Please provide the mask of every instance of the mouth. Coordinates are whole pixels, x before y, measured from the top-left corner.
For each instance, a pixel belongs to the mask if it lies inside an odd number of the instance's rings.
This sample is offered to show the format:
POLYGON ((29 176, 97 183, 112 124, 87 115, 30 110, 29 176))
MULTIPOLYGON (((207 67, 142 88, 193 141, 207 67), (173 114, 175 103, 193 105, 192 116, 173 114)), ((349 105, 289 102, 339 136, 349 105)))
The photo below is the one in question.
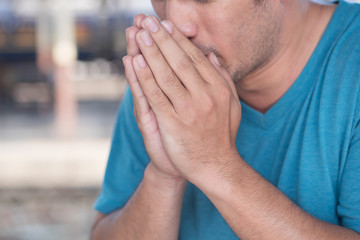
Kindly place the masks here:
POLYGON ((217 57, 218 55, 216 49, 213 47, 206 46, 194 43, 195 47, 196 46, 207 58, 208 56, 212 51, 217 57))

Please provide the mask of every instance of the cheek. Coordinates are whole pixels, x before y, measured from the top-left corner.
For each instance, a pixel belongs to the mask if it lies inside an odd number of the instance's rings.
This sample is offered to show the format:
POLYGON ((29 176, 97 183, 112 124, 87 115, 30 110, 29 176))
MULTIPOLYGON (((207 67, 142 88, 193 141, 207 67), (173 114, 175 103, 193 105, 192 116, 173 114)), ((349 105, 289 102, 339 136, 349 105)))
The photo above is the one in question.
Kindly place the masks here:
POLYGON ((152 5, 155 12, 160 19, 163 20, 166 18, 166 1, 154 0, 152 0, 152 5))
POLYGON ((212 42, 217 45, 222 45, 226 46, 234 41, 231 40, 234 39, 234 35, 237 35, 238 29, 239 21, 236 21, 240 18, 236 16, 233 12, 227 12, 230 13, 225 15, 221 12, 215 12, 215 14, 206 14, 204 19, 202 19, 203 27, 206 32, 208 39, 212 42))
POLYGON ((239 42, 239 37, 238 30, 234 27, 232 27, 236 25, 228 24, 227 26, 227 23, 223 22, 224 23, 220 25, 216 24, 212 25, 210 30, 209 31, 209 38, 211 43, 218 52, 218 53, 224 62, 225 65, 229 65, 234 55, 238 54, 239 42))

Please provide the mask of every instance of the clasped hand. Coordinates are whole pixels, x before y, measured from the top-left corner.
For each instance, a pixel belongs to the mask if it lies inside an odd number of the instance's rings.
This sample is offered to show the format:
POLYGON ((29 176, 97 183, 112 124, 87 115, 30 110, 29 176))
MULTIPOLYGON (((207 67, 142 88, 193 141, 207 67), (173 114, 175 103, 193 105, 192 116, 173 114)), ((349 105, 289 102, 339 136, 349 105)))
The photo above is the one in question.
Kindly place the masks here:
POLYGON ((124 57, 125 72, 134 100, 134 112, 148 152, 151 159, 151 163, 163 174, 173 177, 183 177, 191 182, 195 182, 209 171, 216 171, 229 164, 227 156, 237 154, 235 142, 241 119, 241 107, 235 87, 229 74, 220 64, 214 53, 210 53, 207 57, 179 30, 169 21, 160 22, 153 16, 147 17, 140 15, 135 18, 136 26, 127 29, 128 49, 128 56, 124 57))

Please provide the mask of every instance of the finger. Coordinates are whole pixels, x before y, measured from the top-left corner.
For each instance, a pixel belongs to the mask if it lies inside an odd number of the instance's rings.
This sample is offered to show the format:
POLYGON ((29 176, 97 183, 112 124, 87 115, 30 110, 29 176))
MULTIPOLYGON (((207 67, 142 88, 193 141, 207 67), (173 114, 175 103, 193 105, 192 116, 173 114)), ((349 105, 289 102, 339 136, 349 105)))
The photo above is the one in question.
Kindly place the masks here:
POLYGON ((127 47, 127 54, 130 56, 134 56, 140 53, 140 51, 137 43, 135 38, 136 34, 139 30, 139 28, 133 26, 126 29, 127 47))
POLYGON ((134 19, 133 25, 140 29, 142 28, 141 25, 141 24, 143 20, 146 16, 143 14, 139 14, 135 16, 134 19))
POLYGON ((138 44, 141 49, 142 54, 145 58, 147 62, 158 85, 165 94, 169 99, 173 105, 176 110, 180 110, 187 106, 188 99, 190 96, 188 91, 187 91, 182 83, 174 72, 170 67, 168 63, 163 56, 159 49, 156 45, 152 43, 152 38, 147 30, 140 30, 136 37, 138 44))
POLYGON ((133 58, 132 56, 126 56, 123 58, 123 62, 125 67, 125 75, 129 85, 131 91, 133 96, 134 106, 134 112, 137 120, 139 120, 138 117, 147 114, 151 109, 137 78, 132 64, 133 58))
POLYGON ((231 89, 234 96, 238 96, 236 88, 234 83, 230 75, 226 69, 222 67, 218 59, 214 53, 213 52, 208 55, 209 62, 210 61, 223 78, 224 80, 231 89))
MULTIPOLYGON (((241 108, 241 106, 238 94, 234 83, 230 75, 226 70, 226 69, 222 67, 218 59, 214 53, 210 53, 208 56, 209 60, 222 76, 224 80, 225 83, 230 90, 231 88, 232 96, 232 100, 230 103, 230 105, 233 110, 234 111, 230 111, 230 119, 233 119, 232 124, 233 124, 232 129, 237 129, 238 125, 239 127, 239 122, 241 118, 241 110, 240 111, 236 111, 236 108, 241 108), (238 121, 235 120, 238 119, 238 121)), ((234 137, 236 140, 236 133, 234 137)))
MULTIPOLYGON (((166 61, 177 76, 181 81, 188 91, 193 91, 197 92, 200 86, 202 87, 205 83, 194 66, 193 61, 201 61, 201 57, 205 57, 198 54, 193 55, 189 55, 185 53, 183 49, 179 46, 155 17, 151 16, 143 20, 142 24, 143 28, 147 29, 151 35, 154 43, 150 42, 148 44, 144 43, 141 47, 139 41, 138 43, 142 52, 143 50, 143 46, 152 47, 158 46, 159 50, 164 57, 166 61)), ((205 58, 206 62, 208 60, 205 58)))
POLYGON ((133 58, 133 64, 136 76, 139 82, 145 96, 148 101, 151 108, 154 111, 155 115, 160 114, 166 114, 173 109, 173 108, 169 100, 162 91, 157 84, 152 73, 143 56, 140 54, 133 58))
MULTIPOLYGON (((218 76, 215 70, 210 62, 205 60, 204 58, 208 58, 207 56, 214 50, 210 48, 206 48, 200 49, 189 40, 180 30, 169 21, 165 20, 160 23, 164 26, 168 26, 166 28, 173 38, 186 53, 190 55, 197 56, 198 60, 194 62, 196 68, 199 72, 203 78, 210 82, 216 81, 218 76)), ((193 56, 192 59, 196 59, 193 56)))
MULTIPOLYGON (((202 77, 206 82, 210 82, 217 79, 218 73, 213 67, 203 52, 196 46, 183 34, 169 21, 166 20, 161 22, 161 26, 164 26, 159 31, 152 34, 153 38, 158 42, 163 42, 162 39, 166 39, 168 37, 167 34, 171 35, 171 37, 178 47, 191 59, 193 67, 199 72, 202 77), (166 33, 163 33, 163 30, 166 30, 166 33)), ((153 17, 147 17, 142 24, 145 28, 148 24, 149 19, 153 19, 158 23, 157 19, 153 17)), ((165 51, 169 48, 164 44, 160 44, 160 49, 165 51)), ((211 52, 204 52, 208 54, 211 52)))

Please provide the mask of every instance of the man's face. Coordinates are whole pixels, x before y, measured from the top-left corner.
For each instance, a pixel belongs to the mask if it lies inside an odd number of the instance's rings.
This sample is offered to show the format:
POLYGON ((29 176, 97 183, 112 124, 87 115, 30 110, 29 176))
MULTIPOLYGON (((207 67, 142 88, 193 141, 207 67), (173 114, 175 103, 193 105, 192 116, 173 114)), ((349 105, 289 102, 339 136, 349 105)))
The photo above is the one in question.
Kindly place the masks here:
POLYGON ((234 82, 237 82, 256 69, 265 64, 274 54, 278 48, 281 25, 281 21, 280 6, 274 6, 273 0, 231 0, 152 0, 153 7, 161 20, 167 19, 174 23, 181 30, 186 29, 185 34, 190 40, 206 54, 213 52, 217 55, 220 61, 227 69, 233 77, 234 82))

